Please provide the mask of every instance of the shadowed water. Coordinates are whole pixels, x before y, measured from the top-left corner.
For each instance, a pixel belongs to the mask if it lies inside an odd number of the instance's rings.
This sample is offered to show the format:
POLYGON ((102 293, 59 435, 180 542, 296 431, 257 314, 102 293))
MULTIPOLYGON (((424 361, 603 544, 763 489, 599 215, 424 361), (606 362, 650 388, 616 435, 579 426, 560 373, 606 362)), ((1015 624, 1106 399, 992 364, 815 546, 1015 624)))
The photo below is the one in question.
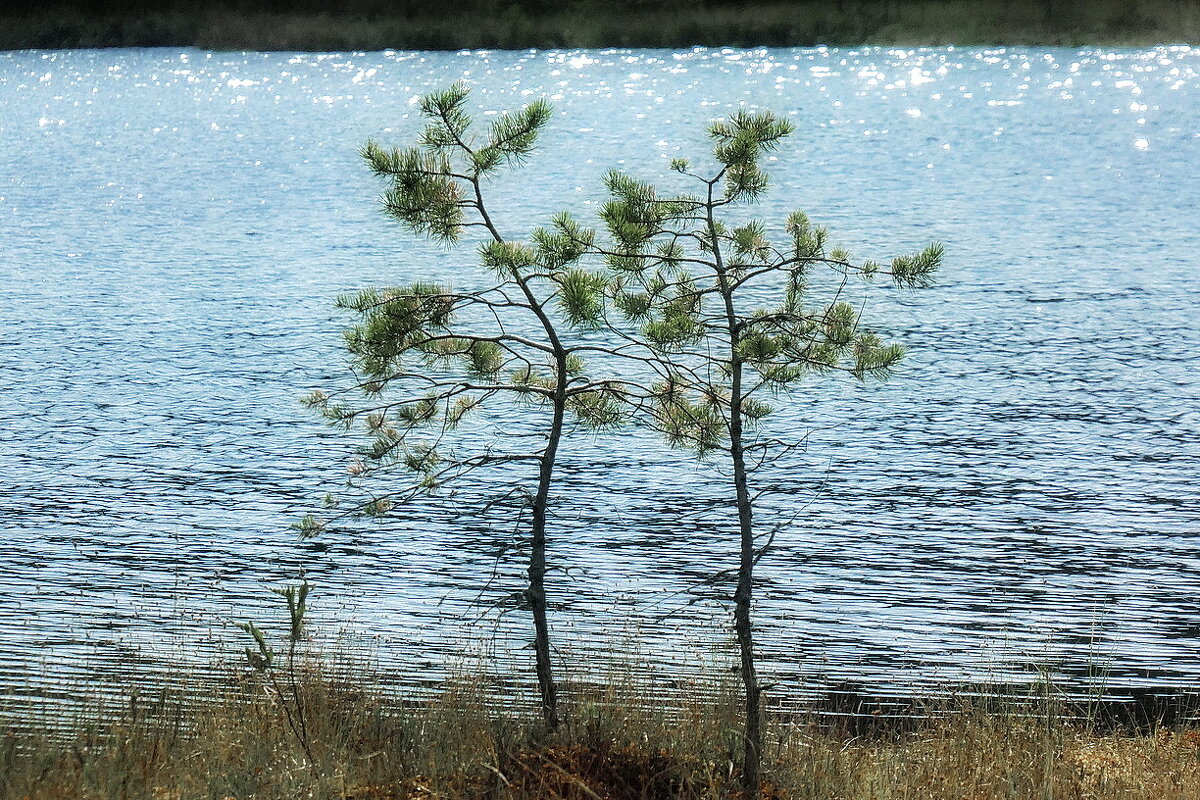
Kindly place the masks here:
MULTIPOLYGON (((1200 668, 1200 299, 1195 282, 1200 146, 1200 51, 1178 48, 1137 51, 818 49, 777 50, 276 54, 151 50, 0 53, 0 682, 22 695, 135 660, 151 673, 172 659, 211 660, 239 642, 230 619, 279 619, 267 588, 305 573, 315 586, 313 619, 325 641, 373 647, 385 672, 426 679, 482 647, 516 672, 528 669, 528 619, 504 600, 522 586, 510 519, 474 513, 488 486, 309 543, 298 540, 287 525, 344 481, 353 444, 298 407, 302 392, 346 383, 333 297, 346 290, 431 278, 468 286, 478 279, 471 245, 447 252, 402 233, 372 202, 379 191, 355 153, 368 136, 399 145, 416 135, 415 96, 463 79, 483 116, 547 95, 557 110, 541 150, 524 171, 491 187, 501 229, 519 235, 563 207, 594 220, 602 171, 615 165, 656 180, 676 155, 703 160, 705 123, 743 104, 790 115, 799 131, 769 164, 775 185, 760 214, 778 228, 787 210, 802 208, 860 257, 889 257, 941 239, 949 254, 938 289, 867 292, 869 320, 913 349, 893 383, 861 386, 836 380, 806 384, 778 425, 811 437, 807 453, 764 477, 763 526, 783 523, 762 571, 758 610, 764 673, 788 686, 845 680, 887 691, 953 680, 1022 679, 1038 666, 1088 685, 1194 685, 1200 668)), ((696 586, 736 558, 725 475, 665 450, 651 435, 631 431, 573 439, 551 521, 553 626, 574 669, 635 649, 646 664, 727 663, 722 587, 696 586)), ((508 432, 527 430, 527 409, 490 420, 508 432)))

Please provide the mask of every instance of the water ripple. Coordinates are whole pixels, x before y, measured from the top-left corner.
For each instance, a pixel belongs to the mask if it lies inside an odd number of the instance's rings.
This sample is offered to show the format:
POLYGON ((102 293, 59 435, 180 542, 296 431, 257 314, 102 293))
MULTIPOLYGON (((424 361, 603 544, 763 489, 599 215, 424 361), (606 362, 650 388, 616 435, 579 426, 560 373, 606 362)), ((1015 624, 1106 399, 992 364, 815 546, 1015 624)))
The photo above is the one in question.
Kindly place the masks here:
MULTIPOLYGON (((272 615, 264 588, 305 572, 317 586, 313 612, 325 634, 375 646, 388 670, 445 669, 481 638, 496 636, 495 656, 524 670, 527 621, 502 603, 520 583, 520 566, 503 560, 514 534, 502 513, 449 516, 438 504, 322 542, 298 542, 286 524, 341 480, 351 445, 297 408, 299 393, 343 379, 332 298, 341 291, 432 276, 470 284, 472 263, 405 238, 370 202, 378 191, 354 154, 367 136, 398 142, 414 134, 418 94, 463 79, 485 116, 546 95, 558 113, 531 171, 492 186, 506 231, 524 231, 566 202, 582 217, 594 215, 602 171, 614 165, 659 177, 669 158, 704 151, 703 123, 743 104, 792 116, 800 132, 770 165, 778 189, 760 209, 768 220, 803 207, 862 255, 901 252, 933 237, 945 241, 950 260, 938 290, 879 297, 870 316, 913 347, 906 369, 888 386, 813 385, 779 424, 814 433, 809 451, 770 477, 765 519, 789 520, 764 566, 759 608, 765 671, 786 682, 851 681, 896 688, 940 680, 1027 677, 1030 665, 1047 665, 1082 682, 1193 683, 1200 674, 1200 544, 1200 304, 1191 282, 1199 236, 1193 223, 1200 166, 1200 55, 1188 49, 818 49, 282 54, 150 50, 0 53, 0 322, 0 452, 7 466, 0 501, 0 674, 36 683, 137 659, 149 665, 228 652, 236 637, 228 620, 272 615)), ((725 475, 665 453, 650 436, 628 432, 586 440, 569 460, 553 520, 555 626, 574 664, 638 641, 656 663, 728 658, 722 586, 703 581, 734 562, 725 475)))

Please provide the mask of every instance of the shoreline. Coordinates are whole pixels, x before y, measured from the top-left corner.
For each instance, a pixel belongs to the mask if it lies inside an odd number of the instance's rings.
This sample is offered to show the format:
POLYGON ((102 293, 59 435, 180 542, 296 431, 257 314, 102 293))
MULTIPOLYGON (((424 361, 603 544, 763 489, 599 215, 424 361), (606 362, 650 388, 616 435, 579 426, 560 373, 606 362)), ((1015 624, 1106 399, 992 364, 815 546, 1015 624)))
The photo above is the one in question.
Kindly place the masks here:
POLYGON ((981 0, 843 0, 821 4, 775 1, 707 3, 679 0, 656 5, 630 0, 602 5, 585 2, 563 2, 548 13, 538 13, 533 0, 522 3, 476 0, 479 11, 464 18, 432 5, 414 4, 405 13, 364 0, 365 7, 333 3, 328 10, 299 10, 264 12, 259 7, 231 0, 208 7, 195 7, 178 0, 115 13, 86 5, 39 11, 0 11, 0 50, 136 47, 191 47, 222 51, 330 51, 623 48, 862 46, 1138 46, 1200 44, 1200 4, 1163 0, 1096 0, 981 0))
MULTIPOLYGON (((224 681, 199 686, 183 680, 157 691, 131 676, 127 691, 110 694, 89 712, 74 715, 59 730, 5 725, 6 709, 0 704, 0 792, 30 800, 72 798, 307 797, 324 800, 465 800, 483 797, 532 800, 749 800, 739 790, 736 765, 740 731, 736 686, 728 675, 710 675, 693 684, 673 682, 664 704, 663 684, 649 685, 616 670, 611 681, 566 693, 564 725, 553 733, 542 730, 536 714, 514 702, 513 690, 477 676, 451 680, 424 700, 365 680, 352 666, 307 658, 280 676, 230 668, 224 681)), ((849 703, 858 723, 840 715, 821 716, 815 708, 765 715, 770 751, 765 753, 761 800, 840 798, 844 800, 962 800, 1010 800, 1014 797, 1087 797, 1093 800, 1150 800, 1200 795, 1200 730, 1193 715, 1168 721, 1158 717, 1111 727, 1095 712, 1078 715, 1047 686, 1042 693, 995 699, 970 695, 914 702, 920 717, 896 717, 894 708, 849 703)))

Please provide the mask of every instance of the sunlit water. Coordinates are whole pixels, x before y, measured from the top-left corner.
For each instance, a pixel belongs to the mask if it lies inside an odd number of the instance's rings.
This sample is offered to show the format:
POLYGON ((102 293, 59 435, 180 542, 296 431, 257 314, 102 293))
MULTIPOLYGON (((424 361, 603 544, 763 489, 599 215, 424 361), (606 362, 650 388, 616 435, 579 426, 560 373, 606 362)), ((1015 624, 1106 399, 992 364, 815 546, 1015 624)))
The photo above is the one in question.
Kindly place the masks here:
MULTIPOLYGON (((1190 685, 1200 676, 1200 233, 1200 50, 823 49, 266 55, 160 50, 0 53, 0 677, 20 694, 136 660, 152 672, 177 657, 196 664, 234 652, 237 619, 279 620, 271 587, 307 574, 319 643, 371 649, 385 672, 426 679, 480 650, 517 675, 528 669, 528 618, 504 602, 520 585, 520 562, 501 555, 513 532, 502 513, 471 514, 477 496, 455 498, 456 520, 436 502, 347 534, 302 543, 287 525, 342 482, 353 444, 298 407, 300 393, 346 382, 333 297, 347 290, 430 277, 468 285, 477 277, 471 245, 449 253, 408 236, 381 215, 356 149, 369 137, 400 145, 415 135, 415 96, 463 79, 482 115, 547 95, 557 111, 540 153, 518 177, 492 186, 500 226, 518 235, 563 206, 594 220, 602 171, 616 165, 658 179, 672 156, 703 161, 705 123, 743 104, 789 115, 799 131, 770 164, 776 186, 759 213, 772 222, 801 207, 861 256, 891 256, 939 238, 949 253, 939 287, 926 292, 871 291, 867 316, 913 351, 891 384, 811 383, 786 421, 795 435, 812 432, 808 453, 762 479, 780 492, 763 502, 763 525, 784 522, 762 572, 757 614, 765 674, 797 689, 841 680, 887 691, 945 681, 1027 678, 1036 667, 1121 685, 1190 685)), ((650 666, 731 664, 721 591, 695 585, 736 561, 725 478, 635 431, 571 441, 551 530, 553 619, 563 661, 578 672, 626 652, 650 666)))

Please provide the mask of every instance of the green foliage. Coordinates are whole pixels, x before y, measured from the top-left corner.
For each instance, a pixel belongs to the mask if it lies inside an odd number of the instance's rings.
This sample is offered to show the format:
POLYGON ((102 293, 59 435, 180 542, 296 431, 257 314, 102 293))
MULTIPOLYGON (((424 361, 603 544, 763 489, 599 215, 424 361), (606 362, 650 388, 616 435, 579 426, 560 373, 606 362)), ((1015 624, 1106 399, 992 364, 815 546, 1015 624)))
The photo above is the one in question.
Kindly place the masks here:
MULTIPOLYGON (((403 366, 405 357, 415 351, 420 354, 437 354, 438 337, 448 332, 454 308, 453 298, 437 286, 420 283, 405 288, 384 290, 365 290, 354 295, 338 298, 337 307, 358 312, 360 322, 344 331, 345 348, 351 355, 354 368, 370 378, 386 380, 403 366)), ((377 383, 363 386, 376 395, 383 386, 377 383)))
POLYGON ((891 273, 894 281, 898 286, 917 287, 928 287, 933 285, 935 272, 940 264, 944 253, 943 244, 934 242, 929 245, 919 253, 915 255, 895 258, 891 265, 891 273))
POLYGON ((722 448, 727 435, 726 424, 720 412, 720 405, 715 396, 707 396, 700 400, 694 400, 689 395, 692 388, 687 381, 673 374, 669 379, 653 386, 654 398, 657 404, 655 424, 672 446, 694 451, 701 459, 722 448))
POLYGON ((599 327, 604 318, 604 294, 609 285, 609 279, 606 275, 577 270, 569 270, 558 275, 555 280, 559 285, 559 306, 565 318, 570 325, 581 328, 594 329, 599 327))
POLYGON ((607 388, 601 388, 574 393, 568 399, 567 406, 581 425, 593 430, 612 429, 627 421, 629 414, 625 398, 607 388))
POLYGON ((307 514, 299 521, 293 524, 292 528, 297 531, 301 538, 311 538, 317 535, 324 530, 324 525, 313 514, 307 514))
POLYGON ((752 261, 762 264, 769 264, 773 251, 766 237, 765 225, 758 221, 753 221, 744 226, 737 227, 732 230, 731 241, 734 256, 739 259, 752 261))
POLYGON ((449 160, 438 152, 424 152, 417 148, 385 150, 373 141, 368 141, 360 153, 376 174, 390 178, 392 183, 383 196, 382 203, 387 213, 418 231, 447 242, 454 242, 460 236, 463 218, 461 186, 449 175, 452 169, 449 160))
MULTIPOLYGON (((285 600, 288 609, 289 641, 294 642, 299 641, 303 635, 304 622, 307 609, 307 599, 310 588, 306 581, 297 586, 289 586, 271 591, 285 600)), ((240 623, 236 626, 251 636, 255 644, 255 648, 245 647, 245 653, 248 664, 258 671, 267 671, 275 665, 275 654, 262 631, 251 621, 240 623)))
POLYGON ((638 270, 642 267, 635 257, 642 255, 644 246, 669 224, 687 219, 700 203, 695 198, 684 196, 660 199, 656 188, 650 184, 638 181, 624 173, 612 169, 604 177, 604 182, 613 199, 605 203, 599 215, 617 244, 617 252, 609 256, 609 265, 619 271, 626 269, 638 270))
POLYGON ((493 377, 498 374, 504 364, 504 351, 497 342, 487 340, 478 339, 470 342, 465 352, 468 370, 471 375, 481 377, 493 377))
POLYGON ((297 646, 303 637, 309 585, 306 580, 297 586, 293 585, 271 591, 285 600, 288 611, 288 629, 286 661, 283 666, 284 675, 279 675, 277 656, 262 631, 250 620, 237 626, 251 636, 255 645, 244 650, 248 664, 267 681, 273 689, 284 714, 289 729, 302 750, 310 768, 316 772, 317 764, 313 749, 305 706, 302 696, 296 661, 297 646))
POLYGON ((582 227, 569 213, 563 212, 554 216, 550 228, 538 228, 531 235, 536 251, 538 264, 548 271, 553 273, 577 262, 592 249, 595 241, 595 231, 582 227))
POLYGON ((501 165, 510 166, 523 163, 533 151, 539 133, 552 117, 552 106, 543 99, 538 99, 517 113, 505 113, 491 123, 487 144, 478 150, 473 157, 473 164, 480 175, 490 173, 501 165))
POLYGON ((887 271, 874 260, 855 264, 846 248, 828 246, 828 231, 797 210, 782 225, 790 245, 782 252, 771 245, 766 224, 757 220, 729 226, 720 218, 727 205, 757 200, 769 183, 760 161, 794 131, 791 123, 768 112, 739 111, 709 127, 714 171, 708 178, 695 174, 687 159, 677 159, 670 167, 700 183, 708 199, 661 199, 653 185, 613 171, 605 177, 611 197, 600 214, 614 243, 607 261, 622 277, 612 292, 612 305, 639 331, 642 341, 671 367, 673 380, 654 389, 658 411, 654 421, 672 443, 706 454, 724 447, 733 416, 752 423, 771 414, 772 406, 750 398, 760 388, 783 391, 809 376, 836 371, 861 379, 886 377, 905 354, 901 346, 887 343, 864 326, 858 307, 842 299, 849 276, 867 279, 884 272, 900 287, 930 286, 944 251, 936 242, 915 255, 895 258, 887 271), (772 292, 779 298, 773 307, 754 303, 772 292), (730 391, 734 372, 738 373, 739 392, 730 391), (829 269, 823 277, 814 271, 822 265, 829 269), (833 296, 821 303, 821 291, 833 296), (680 273, 683 262, 692 274, 680 273))
POLYGON ((824 250, 828 234, 827 229, 820 227, 814 227, 805 213, 801 211, 795 211, 787 218, 786 229, 792 238, 792 257, 797 263, 795 269, 803 269, 808 265, 804 262, 824 259, 824 250))
POLYGON ((359 152, 374 173, 391 183, 381 198, 385 211, 414 231, 444 242, 453 243, 461 236, 474 192, 469 191, 481 176, 493 174, 500 168, 520 165, 532 152, 540 132, 552 117, 551 107, 543 100, 538 100, 516 113, 504 115, 493 121, 484 142, 478 143, 470 131, 472 122, 465 106, 470 93, 462 83, 424 96, 418 106, 427 123, 415 147, 386 149, 371 139, 359 152))
POLYGON ((776 149, 783 138, 794 131, 794 126, 789 121, 777 118, 769 112, 752 113, 740 109, 727 120, 715 123, 709 127, 709 136, 714 141, 713 156, 724 167, 723 172, 726 199, 730 201, 743 201, 754 200, 764 192, 768 184, 768 177, 759 164, 759 157, 776 149))
POLYGON ((460 82, 440 92, 433 92, 420 98, 419 105, 422 114, 431 120, 420 139, 423 146, 439 152, 449 153, 461 144, 471 121, 464 107, 469 94, 467 88, 460 82))
POLYGON ((309 592, 309 585, 306 581, 297 586, 288 586, 282 589, 272 589, 274 593, 285 599, 289 613, 289 636, 292 641, 298 640, 302 637, 305 614, 307 609, 306 602, 309 592))
POLYGON ((522 243, 502 241, 488 241, 481 245, 479 252, 482 264, 502 278, 510 278, 521 275, 529 268, 536 264, 536 257, 534 249, 522 243))
POLYGON ((461 397, 456 400, 447 415, 446 419, 448 428, 452 429, 458 425, 466 415, 475 410, 481 405, 482 401, 476 397, 461 397))
POLYGON ((866 377, 885 378, 889 376, 893 367, 904 357, 906 350, 901 344, 884 344, 873 334, 868 333, 857 338, 854 343, 854 360, 851 372, 855 377, 862 379, 866 377))
MULTIPOLYGON (((623 419, 623 397, 609 381, 589 382, 584 379, 584 360, 576 351, 570 335, 604 328, 608 301, 617 293, 611 273, 587 268, 581 262, 596 253, 596 234, 564 211, 531 233, 528 243, 502 238, 484 204, 482 180, 501 169, 519 166, 533 153, 539 135, 552 118, 552 107, 542 99, 493 120, 483 136, 477 135, 468 108, 469 92, 463 84, 422 97, 419 106, 425 125, 413 147, 387 149, 371 140, 360 152, 368 167, 389 185, 384 196, 384 211, 415 233, 453 244, 469 224, 484 228, 491 236, 478 246, 479 263, 496 281, 480 291, 462 292, 424 281, 392 289, 369 289, 341 297, 337 305, 357 316, 343 336, 352 366, 361 379, 355 388, 371 402, 360 408, 344 399, 348 392, 310 394, 303 402, 345 429, 361 422, 369 439, 359 452, 365 463, 351 466, 351 478, 361 481, 383 468, 399 467, 411 474, 412 482, 403 492, 370 497, 356 507, 356 512, 378 517, 404 501, 504 456, 460 456, 436 445, 470 415, 495 398, 569 412, 578 424, 591 428, 610 427, 623 419), (545 335, 531 338, 507 332, 522 317, 545 335)), ((613 172, 609 179, 636 207, 624 220, 634 249, 639 225, 658 224, 687 210, 687 203, 660 201, 649 188, 613 172)), ((316 535, 326 526, 309 516, 297 526, 303 535, 316 535)), ((682 311, 671 322, 677 329, 692 329, 682 311)), ((631 310, 639 300, 631 296, 625 304, 631 310)), ((640 302, 647 311, 651 302, 643 295, 640 302)), ((659 263, 673 254, 668 247, 659 263)))
POLYGON ((243 623, 237 623, 237 626, 251 636, 255 643, 255 648, 245 647, 244 650, 247 662, 255 671, 264 672, 273 667, 275 658, 274 651, 267 642, 265 637, 261 630, 250 620, 243 623))
POLYGON ((612 300, 614 306, 628 319, 637 323, 644 323, 652 307, 652 299, 648 292, 628 291, 620 284, 616 284, 614 288, 612 300))

